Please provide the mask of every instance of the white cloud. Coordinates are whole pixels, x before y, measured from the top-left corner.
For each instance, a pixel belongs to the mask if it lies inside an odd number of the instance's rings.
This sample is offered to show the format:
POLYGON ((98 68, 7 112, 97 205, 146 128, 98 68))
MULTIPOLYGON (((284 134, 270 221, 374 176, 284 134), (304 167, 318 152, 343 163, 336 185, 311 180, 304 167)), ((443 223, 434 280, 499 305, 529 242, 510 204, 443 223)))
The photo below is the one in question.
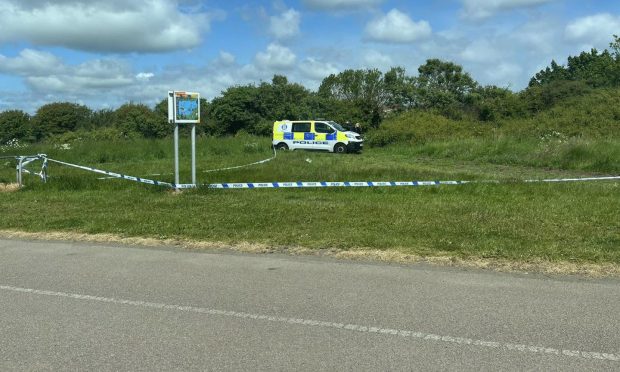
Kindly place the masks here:
POLYGON ((24 49, 15 57, 0 56, 0 72, 18 75, 23 77, 27 85, 35 91, 45 94, 55 93, 82 92, 89 93, 87 91, 112 88, 124 87, 140 80, 139 74, 134 77, 128 64, 121 61, 110 59, 95 59, 76 65, 68 65, 51 53, 38 51, 30 49, 24 49))
POLYGON ((28 49, 23 49, 17 57, 11 58, 0 55, 0 72, 21 75, 36 75, 53 73, 63 69, 62 61, 52 54, 51 53, 28 49))
POLYGON ((0 3, 0 23, 2 27, 0 42, 26 41, 38 45, 63 46, 74 50, 121 52, 161 52, 195 47, 201 43, 201 31, 208 30, 211 16, 205 13, 185 13, 180 11, 175 2, 159 0, 107 1, 98 0, 92 1, 33 1, 5 0, 0 3))
POLYGON ((409 43, 429 37, 432 32, 430 24, 424 20, 417 22, 413 21, 408 15, 396 9, 392 9, 387 14, 368 23, 365 30, 366 37, 371 40, 392 43, 409 43))
POLYGON ((231 65, 235 63, 236 59, 234 55, 230 53, 223 51, 221 51, 217 60, 215 61, 219 64, 226 65, 231 65))
POLYGON ((301 18, 301 14, 297 11, 293 9, 289 9, 278 16, 271 16, 270 19, 269 33, 274 37, 279 40, 283 40, 293 38, 299 34, 299 29, 301 18))
POLYGON ((474 41, 468 45, 461 51, 460 56, 464 61, 475 62, 481 63, 482 62, 493 62, 498 60, 502 57, 499 50, 486 39, 474 41))
POLYGON ((556 49, 561 46, 562 32, 563 23, 554 19, 546 18, 531 21, 514 30, 511 37, 515 41, 508 41, 508 43, 518 43, 518 48, 528 54, 543 55, 549 55, 556 49))
POLYGON ((615 16, 608 13, 603 13, 577 19, 566 26, 565 33, 566 37, 570 40, 584 43, 591 47, 598 46, 606 46, 612 39, 612 35, 620 33, 620 16, 615 16))
POLYGON ((300 70, 303 76, 311 80, 320 81, 331 74, 336 74, 340 71, 331 63, 320 60, 310 57, 303 60, 300 65, 300 70))
POLYGON ((388 54, 384 53, 374 50, 369 50, 364 53, 363 58, 366 66, 370 68, 378 68, 382 70, 385 70, 393 66, 393 60, 388 54))
POLYGON ((313 9, 324 10, 351 10, 369 8, 376 7, 386 0, 303 0, 302 2, 308 7, 313 9))
POLYGON ((529 7, 551 2, 557 0, 462 0, 464 7, 462 14, 465 18, 477 19, 481 19, 490 17, 496 13, 502 11, 525 7, 529 7))
POLYGON ((142 81, 146 82, 150 80, 150 79, 154 77, 154 74, 149 72, 140 72, 135 76, 138 81, 142 81))
POLYGON ((268 44, 267 51, 257 53, 256 58, 256 63, 258 67, 265 69, 271 69, 275 70, 282 69, 289 69, 296 63, 296 55, 288 48, 275 43, 268 44))
POLYGON ((522 67, 514 63, 508 62, 502 62, 502 63, 490 65, 485 68, 485 76, 488 81, 492 82, 493 85, 502 86, 513 86, 514 88, 515 83, 519 81, 522 75, 523 71, 522 67))

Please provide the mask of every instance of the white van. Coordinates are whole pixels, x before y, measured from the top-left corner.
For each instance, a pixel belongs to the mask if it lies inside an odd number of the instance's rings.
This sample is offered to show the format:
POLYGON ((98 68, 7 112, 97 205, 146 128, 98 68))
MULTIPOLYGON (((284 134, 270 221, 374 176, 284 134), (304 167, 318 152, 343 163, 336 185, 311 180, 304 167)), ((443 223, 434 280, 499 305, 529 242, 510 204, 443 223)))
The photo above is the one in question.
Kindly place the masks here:
POLYGON ((286 120, 274 122, 273 131, 273 146, 279 150, 293 150, 297 149, 318 150, 324 150, 337 153, 358 152, 362 150, 363 146, 363 140, 360 134, 346 130, 339 124, 333 121, 321 120, 309 120, 293 121, 286 120))

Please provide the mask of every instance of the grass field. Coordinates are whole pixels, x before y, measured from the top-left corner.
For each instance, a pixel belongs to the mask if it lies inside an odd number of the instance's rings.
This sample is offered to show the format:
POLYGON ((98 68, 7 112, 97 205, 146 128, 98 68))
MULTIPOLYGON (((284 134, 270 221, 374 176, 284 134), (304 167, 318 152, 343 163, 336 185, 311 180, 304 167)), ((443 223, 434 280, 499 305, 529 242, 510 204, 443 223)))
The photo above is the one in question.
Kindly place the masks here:
MULTIPOLYGON (((97 180, 100 175, 50 164, 50 181, 44 185, 31 176, 24 190, 0 193, 0 230, 17 230, 34 232, 65 231, 95 234, 106 233, 129 237, 169 238, 230 243, 251 242, 281 248, 300 246, 312 249, 328 249, 397 251, 404 254, 472 259, 505 259, 520 262, 538 261, 620 265, 620 182, 603 182, 560 184, 526 184, 511 181, 524 179, 602 175, 618 175, 620 171, 620 142, 612 140, 529 141, 476 139, 429 142, 419 146, 398 145, 366 150, 360 155, 339 155, 311 152, 286 152, 267 163, 237 170, 205 173, 200 171, 248 163, 270 157, 269 139, 243 136, 237 138, 201 139, 198 144, 198 177, 200 182, 337 181, 488 180, 508 181, 502 184, 472 184, 457 186, 400 188, 219 190, 199 189, 176 194, 165 189, 118 180, 97 180)), ((67 150, 45 146, 6 150, 0 155, 46 153, 52 158, 136 176, 172 181, 172 140, 142 141, 92 144, 76 143, 67 150)), ((0 160, 0 182, 14 182, 15 171, 10 160, 0 160)), ((189 144, 184 141, 182 149, 182 181, 189 181, 189 144)))

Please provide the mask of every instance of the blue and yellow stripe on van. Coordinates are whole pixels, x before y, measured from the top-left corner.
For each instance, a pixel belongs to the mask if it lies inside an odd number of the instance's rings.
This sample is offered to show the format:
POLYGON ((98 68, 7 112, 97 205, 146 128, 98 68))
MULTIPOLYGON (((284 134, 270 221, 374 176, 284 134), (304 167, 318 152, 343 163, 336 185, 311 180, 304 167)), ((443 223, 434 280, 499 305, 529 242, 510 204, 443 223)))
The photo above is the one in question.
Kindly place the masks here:
POLYGON ((311 124, 311 132, 292 132, 292 125, 288 126, 287 131, 280 131, 280 125, 286 122, 284 122, 274 121, 273 140, 276 141, 284 141, 288 140, 303 141, 335 141, 345 143, 345 144, 349 142, 345 133, 340 131, 331 134, 323 133, 317 133, 315 129, 315 121, 309 121, 311 124))

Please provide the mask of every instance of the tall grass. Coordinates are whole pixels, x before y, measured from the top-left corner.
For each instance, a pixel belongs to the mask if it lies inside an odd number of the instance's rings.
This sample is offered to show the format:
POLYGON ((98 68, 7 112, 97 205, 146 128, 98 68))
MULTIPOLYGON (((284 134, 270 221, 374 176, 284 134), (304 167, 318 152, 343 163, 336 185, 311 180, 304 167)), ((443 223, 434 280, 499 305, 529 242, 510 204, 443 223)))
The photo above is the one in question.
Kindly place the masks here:
MULTIPOLYGON (((20 191, 0 194, 0 228, 33 231, 55 230, 91 233, 111 233, 127 236, 170 237, 230 242, 251 241, 277 246, 299 245, 314 248, 389 249, 411 254, 503 258, 522 261, 537 260, 620 263, 620 196, 617 182, 554 185, 532 184, 475 185, 416 188, 269 190, 195 190, 176 195, 166 189, 119 180, 99 180, 99 175, 50 163, 50 181, 43 185, 33 177, 26 178, 26 187, 20 191)), ((203 170, 243 164, 272 157, 269 138, 241 136, 234 138, 200 138, 197 145, 199 182, 423 180, 438 179, 518 179, 575 176, 618 171, 618 140, 552 139, 533 140, 476 138, 428 141, 423 144, 402 144, 365 150, 362 154, 339 155, 313 152, 283 152, 270 162, 247 168, 207 173, 203 170)), ((72 143, 68 148, 41 145, 17 149, 13 153, 46 153, 53 158, 131 175, 173 181, 173 142, 168 139, 72 143)), ((189 141, 183 139, 181 149, 182 181, 189 181, 189 141)), ((14 179, 14 167, 0 166, 0 182, 14 179)))
MULTIPOLYGON (((362 154, 339 156, 327 153, 298 151, 281 153, 271 162, 246 168, 214 172, 205 171, 246 164, 273 157, 269 138, 245 135, 231 138, 200 138, 197 142, 198 179, 202 183, 230 182, 315 181, 352 181, 375 180, 380 181, 432 179, 505 179, 602 174, 620 174, 620 140, 602 140, 552 137, 539 139, 489 138, 471 138, 395 144, 387 147, 366 149, 362 154)), ((22 154, 46 153, 51 158, 130 175, 173 182, 173 148, 171 139, 155 140, 137 140, 102 142, 73 142, 69 147, 38 145, 13 150, 5 153, 22 154)), ((84 186, 99 188, 118 183, 114 181, 101 182, 98 175, 50 163, 50 183, 57 184, 67 180, 66 187, 84 186)), ((190 142, 185 138, 181 142, 180 163, 182 182, 190 180, 190 142)), ((0 160, 0 183, 15 181, 15 161, 0 160)), ((28 168, 38 171, 38 163, 28 168)))
POLYGON ((504 119, 486 122, 471 119, 453 120, 432 112, 414 110, 393 116, 385 120, 380 128, 368 134, 368 146, 379 147, 400 143, 417 147, 429 144, 431 148, 437 143, 449 143, 451 148, 465 156, 467 152, 463 147, 474 142, 474 152, 486 158, 493 151, 510 156, 516 155, 521 159, 524 147, 541 155, 541 162, 556 167, 596 170, 598 163, 604 171, 616 169, 613 161, 618 158, 616 149, 620 134, 620 89, 599 89, 581 96, 564 99, 548 110, 534 113, 527 117, 504 119), (588 159, 602 150, 601 157, 593 161, 593 165, 573 166, 581 158, 588 159), (562 165, 563 159, 567 159, 568 165, 562 165), (483 148, 485 153, 479 153, 483 148))
POLYGON ((593 173, 607 173, 620 174, 620 140, 592 140, 577 138, 564 139, 552 138, 545 138, 538 140, 521 140, 506 137, 497 139, 473 138, 458 140, 428 142, 418 146, 410 146, 413 154, 426 156, 434 158, 445 158, 506 165, 518 165, 531 167, 564 170, 572 170, 593 173))

